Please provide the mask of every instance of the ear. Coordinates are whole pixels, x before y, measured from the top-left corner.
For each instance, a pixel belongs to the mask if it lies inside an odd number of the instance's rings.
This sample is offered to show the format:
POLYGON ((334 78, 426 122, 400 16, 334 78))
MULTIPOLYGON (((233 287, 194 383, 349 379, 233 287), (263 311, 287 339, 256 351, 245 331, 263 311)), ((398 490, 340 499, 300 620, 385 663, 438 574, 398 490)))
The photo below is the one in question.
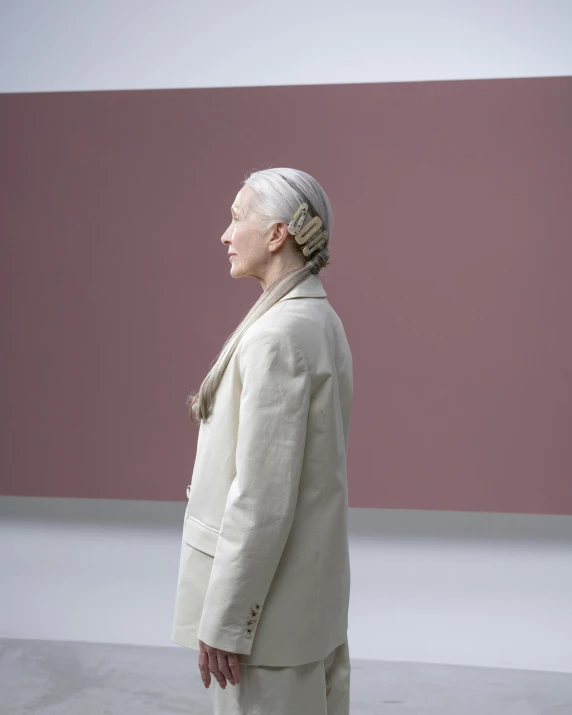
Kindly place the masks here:
POLYGON ((288 239, 290 235, 288 231, 288 224, 284 222, 273 224, 268 244, 271 251, 278 251, 288 239))

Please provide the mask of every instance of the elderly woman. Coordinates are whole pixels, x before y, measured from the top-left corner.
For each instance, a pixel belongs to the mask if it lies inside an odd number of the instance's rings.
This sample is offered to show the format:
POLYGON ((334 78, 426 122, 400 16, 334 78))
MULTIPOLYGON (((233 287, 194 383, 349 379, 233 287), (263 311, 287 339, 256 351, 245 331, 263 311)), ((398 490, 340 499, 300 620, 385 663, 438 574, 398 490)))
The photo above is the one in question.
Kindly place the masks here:
POLYGON ((263 293, 225 343, 196 395, 189 396, 191 419, 200 424, 195 462, 184 519, 172 641, 199 651, 198 665, 205 688, 214 679, 214 715, 349 715, 350 666, 347 635, 350 582, 347 523, 348 510, 346 460, 353 389, 352 356, 340 318, 329 303, 319 273, 328 264, 332 211, 327 195, 315 179, 303 171, 285 168, 264 170, 248 174, 231 207, 232 221, 220 240, 228 250, 233 278, 251 277, 259 280, 263 293))

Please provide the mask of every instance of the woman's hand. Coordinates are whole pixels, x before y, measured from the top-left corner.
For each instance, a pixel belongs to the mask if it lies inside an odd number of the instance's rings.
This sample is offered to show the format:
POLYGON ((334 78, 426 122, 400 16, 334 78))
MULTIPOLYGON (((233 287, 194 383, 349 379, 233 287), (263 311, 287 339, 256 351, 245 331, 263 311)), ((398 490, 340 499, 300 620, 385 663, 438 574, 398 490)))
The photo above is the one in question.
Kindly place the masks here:
POLYGON ((238 661, 238 654, 212 647, 199 640, 200 649, 199 654, 198 665, 203 683, 207 689, 210 685, 212 672, 222 688, 225 688, 227 680, 234 685, 240 682, 240 673, 238 661))

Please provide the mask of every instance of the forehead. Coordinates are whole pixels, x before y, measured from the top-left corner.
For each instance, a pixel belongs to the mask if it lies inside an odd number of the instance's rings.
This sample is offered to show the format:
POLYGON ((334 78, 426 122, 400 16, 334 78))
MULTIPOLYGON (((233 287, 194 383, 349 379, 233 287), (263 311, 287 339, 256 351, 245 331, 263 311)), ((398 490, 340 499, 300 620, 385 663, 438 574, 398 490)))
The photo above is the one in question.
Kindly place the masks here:
POLYGON ((250 197, 252 193, 252 189, 247 185, 243 186, 237 194, 233 204, 232 204, 231 208, 241 208, 245 209, 249 204, 250 197))

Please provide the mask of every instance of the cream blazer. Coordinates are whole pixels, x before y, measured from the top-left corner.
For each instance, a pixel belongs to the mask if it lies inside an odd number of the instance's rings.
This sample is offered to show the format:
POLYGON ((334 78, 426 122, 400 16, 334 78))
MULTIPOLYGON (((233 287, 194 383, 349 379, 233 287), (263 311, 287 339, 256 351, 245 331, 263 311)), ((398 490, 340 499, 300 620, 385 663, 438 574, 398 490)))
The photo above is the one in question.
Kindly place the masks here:
POLYGON ((342 322, 330 304, 319 276, 310 274, 244 332, 218 387, 209 421, 201 423, 184 521, 171 641, 198 650, 200 639, 208 645, 240 654, 239 661, 259 665, 292 666, 321 659, 347 639, 350 569, 348 547, 348 498, 346 464, 353 386, 352 357, 342 322))

